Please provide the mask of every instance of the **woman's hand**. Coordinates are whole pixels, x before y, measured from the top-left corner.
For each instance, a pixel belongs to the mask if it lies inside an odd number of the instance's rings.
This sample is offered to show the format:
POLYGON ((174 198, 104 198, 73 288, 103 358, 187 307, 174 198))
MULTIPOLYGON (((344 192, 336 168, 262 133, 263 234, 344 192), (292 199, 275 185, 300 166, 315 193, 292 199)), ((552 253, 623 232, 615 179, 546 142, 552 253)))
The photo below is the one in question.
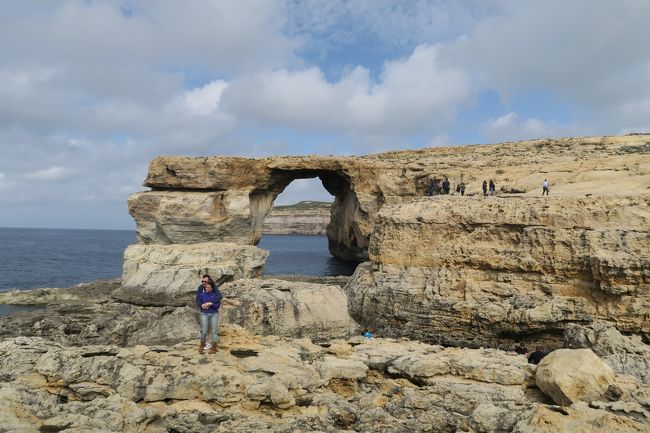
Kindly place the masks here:
POLYGON ((202 309, 206 309, 213 305, 214 304, 210 302, 206 302, 202 304, 201 303, 201 307, 202 309))

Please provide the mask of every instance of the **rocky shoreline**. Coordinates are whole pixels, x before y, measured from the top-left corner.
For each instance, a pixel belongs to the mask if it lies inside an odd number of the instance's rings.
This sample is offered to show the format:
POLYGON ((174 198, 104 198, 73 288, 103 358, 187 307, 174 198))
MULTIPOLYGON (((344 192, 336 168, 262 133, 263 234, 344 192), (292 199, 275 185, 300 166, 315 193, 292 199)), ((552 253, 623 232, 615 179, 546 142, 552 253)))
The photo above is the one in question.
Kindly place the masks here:
POLYGON ((0 294, 0 304, 38 306, 43 308, 0 317, 0 432, 347 432, 541 433, 546 432, 650 432, 650 158, 644 136, 574 138, 386 153, 362 157, 192 158, 170 157, 153 160, 145 185, 152 189, 129 198, 129 210, 138 226, 138 243, 126 248, 122 279, 90 282, 65 289, 45 289, 0 294), (267 253, 256 246, 273 200, 294 179, 318 176, 335 199, 326 233, 333 256, 362 262, 352 277, 262 276, 267 253), (206 272, 219 282, 223 295, 217 354, 197 354, 198 318, 193 298, 199 279, 206 272), (486 177, 503 186, 496 196, 423 196, 427 185, 443 176, 463 180, 470 192, 486 177), (552 198, 534 194, 539 174, 567 183, 554 189, 552 198), (537 366, 515 351, 523 345, 549 352, 537 366))
POLYGON ((314 343, 312 339, 255 335, 238 325, 221 325, 219 349, 216 355, 197 355, 194 338, 179 333, 197 334, 196 311, 174 318, 175 311, 185 310, 177 306, 151 313, 148 327, 144 325, 145 311, 152 308, 111 301, 109 294, 117 281, 104 281, 62 289, 45 289, 17 294, 4 294, 2 302, 47 303, 46 314, 31 312, 0 318, 0 369, 3 378, 0 387, 0 432, 84 431, 149 432, 191 431, 196 432, 304 431, 461 432, 646 432, 650 426, 650 349, 640 340, 624 336, 607 323, 571 326, 564 335, 566 349, 556 351, 538 366, 527 362, 525 355, 493 348, 473 349, 437 346, 406 339, 353 336, 314 343), (130 321, 132 331, 149 329, 137 337, 146 344, 117 336, 130 321), (578 363, 582 375, 562 375, 568 362, 578 363), (110 315, 116 322, 106 322, 110 315))

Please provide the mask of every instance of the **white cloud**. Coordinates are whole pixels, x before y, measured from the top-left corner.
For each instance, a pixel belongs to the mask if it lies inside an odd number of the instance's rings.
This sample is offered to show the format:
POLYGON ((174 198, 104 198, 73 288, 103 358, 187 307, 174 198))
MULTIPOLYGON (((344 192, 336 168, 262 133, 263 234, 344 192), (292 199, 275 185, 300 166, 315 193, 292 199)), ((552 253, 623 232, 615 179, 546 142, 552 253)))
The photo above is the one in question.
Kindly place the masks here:
POLYGON ((437 47, 423 45, 418 47, 407 58, 385 62, 379 82, 372 82, 368 69, 357 67, 337 82, 331 83, 326 80, 321 70, 315 67, 296 71, 282 69, 233 80, 223 94, 222 101, 224 110, 238 116, 254 119, 264 124, 276 124, 308 131, 333 131, 349 134, 389 134, 397 137, 435 128, 451 122, 460 106, 465 103, 468 97, 469 84, 464 73, 456 69, 439 67, 437 47))
POLYGON ((520 140, 549 137, 558 135, 560 128, 554 124, 549 124, 535 118, 529 118, 520 120, 518 115, 512 111, 495 119, 490 119, 482 125, 482 131, 492 142, 520 140))
POLYGON ((9 182, 4 178, 6 177, 4 173, 0 172, 0 191, 7 189, 9 186, 9 182))
POLYGON ((636 103, 650 99, 650 45, 645 41, 650 40, 650 27, 646 22, 650 12, 650 2, 633 0, 601 2, 595 4, 591 0, 528 2, 504 0, 502 11, 481 21, 464 37, 441 48, 441 58, 444 62, 472 73, 472 80, 477 89, 496 89, 506 100, 529 91, 541 92, 600 117, 592 124, 611 132, 632 119, 615 114, 631 103, 636 103))
POLYGON ((206 115, 214 113, 218 110, 221 96, 227 85, 225 81, 221 80, 215 80, 200 88, 194 89, 185 93, 185 102, 193 112, 193 114, 200 115, 206 115))
POLYGON ((63 179, 72 175, 72 171, 68 168, 57 166, 52 166, 47 168, 31 172, 26 172, 21 175, 22 178, 31 181, 53 181, 63 179))
POLYGON ((317 201, 332 202, 335 198, 327 192, 318 178, 313 178, 309 179, 297 179, 291 182, 285 189, 276 199, 274 205, 284 205, 293 204, 302 201, 317 201))

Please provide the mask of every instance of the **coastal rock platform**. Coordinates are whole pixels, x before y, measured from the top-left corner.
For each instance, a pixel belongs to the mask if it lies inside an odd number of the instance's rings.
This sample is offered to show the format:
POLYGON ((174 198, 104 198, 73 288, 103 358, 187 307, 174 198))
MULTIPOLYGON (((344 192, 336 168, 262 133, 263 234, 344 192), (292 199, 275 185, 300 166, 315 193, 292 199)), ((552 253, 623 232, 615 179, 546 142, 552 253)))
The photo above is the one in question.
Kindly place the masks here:
POLYGON ((0 342, 0 424, 4 432, 34 433, 43 431, 160 433, 173 431, 212 432, 298 432, 376 431, 387 432, 543 432, 574 431, 637 433, 647 431, 650 426, 650 388, 625 376, 614 376, 613 391, 606 397, 588 402, 579 401, 563 408, 555 405, 535 388, 535 368, 521 355, 490 349, 445 348, 412 341, 356 337, 319 346, 306 339, 253 336, 239 327, 223 326, 217 354, 198 355, 194 343, 183 343, 171 346, 137 346, 125 348, 109 345, 66 347, 38 338, 16 337, 0 342))

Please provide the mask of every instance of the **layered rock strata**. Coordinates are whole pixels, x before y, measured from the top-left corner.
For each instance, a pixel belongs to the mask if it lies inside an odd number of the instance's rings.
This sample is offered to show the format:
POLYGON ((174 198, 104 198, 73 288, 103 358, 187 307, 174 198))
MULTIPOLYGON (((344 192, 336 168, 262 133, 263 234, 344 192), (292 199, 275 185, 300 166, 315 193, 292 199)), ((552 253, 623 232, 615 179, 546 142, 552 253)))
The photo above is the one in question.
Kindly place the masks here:
POLYGON ((366 431, 395 432, 511 432, 520 433, 570 431, 635 433, 646 432, 650 426, 649 388, 624 376, 613 377, 616 392, 587 403, 579 401, 563 408, 554 405, 535 388, 535 370, 523 356, 492 349, 457 349, 383 338, 336 340, 325 346, 314 345, 309 339, 292 340, 275 337, 254 337, 237 327, 224 327, 218 353, 197 357, 194 344, 184 343, 173 346, 139 346, 124 348, 108 345, 65 347, 37 338, 14 338, 0 342, 0 424, 5 432, 82 431, 162 433, 172 431, 213 432, 366 431))
POLYGON ((294 179, 319 177, 327 191, 335 197, 327 233, 332 254, 344 259, 364 260, 374 225, 375 214, 390 197, 406 197, 423 196, 431 184, 448 176, 453 186, 462 181, 466 186, 467 195, 480 194, 482 180, 493 179, 500 194, 517 192, 535 196, 541 194, 541 181, 548 177, 553 195, 577 197, 588 194, 626 195, 647 194, 650 183, 650 137, 641 135, 617 137, 594 137, 551 139, 493 145, 451 147, 387 153, 358 157, 280 157, 253 159, 229 157, 160 157, 153 160, 145 184, 154 191, 132 195, 129 201, 129 211, 136 221, 139 241, 146 243, 186 243, 214 240, 256 244, 261 236, 264 219, 277 195, 294 179))
POLYGON ((224 295, 223 308, 221 320, 225 323, 235 323, 257 334, 310 338, 315 341, 325 341, 337 338, 345 338, 357 331, 357 325, 350 317, 347 307, 347 296, 339 286, 268 279, 240 279, 222 286, 222 291, 224 295))
POLYGON ((260 275, 268 252, 251 246, 211 242, 189 245, 149 245, 137 244, 129 246, 124 252, 124 265, 121 287, 113 292, 113 297, 122 301, 144 305, 170 305, 183 306, 192 300, 202 276, 207 273, 216 281, 221 283, 241 278, 252 278, 260 275))
POLYGON ((327 226, 330 220, 330 212, 331 204, 322 202, 301 202, 294 205, 282 206, 274 206, 264 220, 263 231, 264 234, 290 235, 325 235, 327 226))
MULTIPOLYGON (((198 338, 198 312, 194 302, 195 285, 191 286, 192 293, 178 294, 179 302, 187 302, 187 306, 151 306, 115 300, 115 289, 120 293, 119 280, 107 280, 65 288, 39 289, 31 291, 0 293, 0 304, 31 306, 37 309, 0 317, 0 340, 21 336, 41 337, 65 346, 78 346, 104 344, 121 346, 175 344, 198 338)), ((224 296, 220 313, 220 325, 236 324, 255 334, 300 338, 308 337, 317 342, 340 338, 346 338, 357 331, 357 325, 351 318, 347 309, 347 296, 340 286, 335 285, 277 280, 240 279, 220 286, 224 296)))
POLYGON ((500 197, 443 197, 415 199, 397 204, 385 204, 378 216, 370 246, 370 262, 359 267, 347 289, 350 297, 349 306, 353 317, 361 323, 378 327, 389 335, 400 335, 446 344, 478 346, 530 338, 548 347, 561 345, 561 335, 567 323, 587 323, 597 319, 609 321, 622 331, 650 334, 650 197, 637 197, 558 198, 500 197))

